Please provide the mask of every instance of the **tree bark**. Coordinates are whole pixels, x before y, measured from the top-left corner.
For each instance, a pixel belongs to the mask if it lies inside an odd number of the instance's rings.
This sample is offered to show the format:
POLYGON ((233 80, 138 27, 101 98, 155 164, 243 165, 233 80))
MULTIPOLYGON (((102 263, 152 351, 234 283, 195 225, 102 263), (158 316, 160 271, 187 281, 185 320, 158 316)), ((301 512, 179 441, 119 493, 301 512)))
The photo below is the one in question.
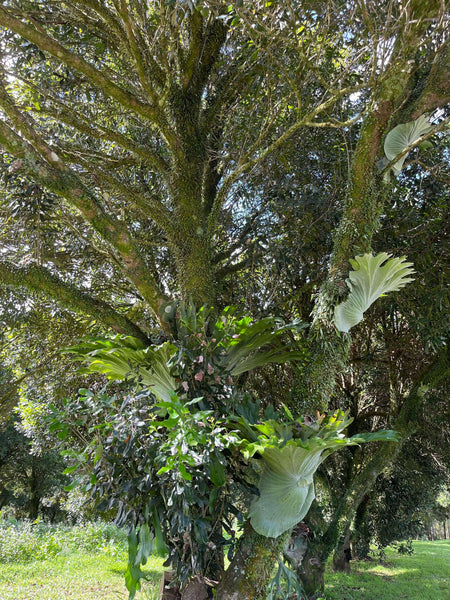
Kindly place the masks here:
POLYGON ((231 562, 216 590, 216 600, 265 600, 268 586, 272 577, 277 558, 281 555, 289 537, 288 532, 277 538, 269 538, 256 533, 248 520, 245 526, 239 545, 231 562))
POLYGON ((33 457, 32 461, 32 465, 30 479, 30 500, 28 506, 28 515, 29 519, 35 521, 38 517, 41 497, 39 491, 39 483, 35 465, 35 458, 33 457))

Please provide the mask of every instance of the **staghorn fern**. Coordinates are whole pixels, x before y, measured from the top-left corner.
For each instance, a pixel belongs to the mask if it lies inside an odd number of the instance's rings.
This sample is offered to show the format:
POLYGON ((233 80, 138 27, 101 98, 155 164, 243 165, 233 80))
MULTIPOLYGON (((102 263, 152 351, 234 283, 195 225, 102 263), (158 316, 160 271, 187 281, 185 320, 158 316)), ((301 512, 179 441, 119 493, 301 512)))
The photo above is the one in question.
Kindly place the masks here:
POLYGON ((170 402, 171 394, 177 387, 175 380, 171 375, 167 362, 176 350, 175 346, 167 342, 159 346, 151 347, 145 347, 138 339, 128 336, 118 335, 112 338, 98 339, 81 343, 65 350, 69 353, 74 354, 76 359, 89 364, 81 372, 88 373, 102 373, 110 379, 122 380, 133 375, 143 386, 148 386, 158 399, 170 402))
MULTIPOLYGON (((208 346, 209 359, 218 372, 223 372, 233 377, 270 363, 281 363, 305 358, 305 350, 292 349, 285 342, 282 335, 287 332, 300 331, 305 327, 300 321, 285 325, 281 319, 269 317, 254 322, 250 317, 236 318, 233 309, 225 309, 218 320, 212 324, 211 336, 206 333, 210 312, 204 307, 197 311, 193 305, 180 305, 179 309, 180 315, 175 317, 179 339, 172 343, 166 342, 158 346, 145 347, 141 341, 130 336, 117 335, 111 338, 104 338, 87 341, 64 350, 74 355, 76 359, 85 362, 88 366, 81 370, 85 373, 102 373, 110 379, 122 380, 126 378, 134 378, 143 386, 149 387, 158 399, 167 402, 171 402, 171 395, 178 387, 180 383, 175 380, 179 373, 178 366, 192 354, 197 355, 204 352, 204 347, 208 346), (196 340, 196 348, 183 346, 189 338, 196 340), (184 347, 185 356, 180 359, 184 347)), ((196 366, 192 362, 191 369, 196 366)))
MULTIPOLYGON (((394 431, 388 430, 360 434, 347 438, 342 432, 353 421, 344 413, 340 411, 328 418, 320 417, 316 423, 308 425, 300 421, 295 422, 289 438, 288 428, 272 421, 252 427, 261 435, 254 433, 255 441, 244 445, 244 455, 248 457, 258 453, 262 458, 263 466, 259 486, 259 497, 253 501, 249 514, 253 528, 260 534, 269 537, 277 537, 300 522, 307 513, 315 496, 313 477, 318 467, 330 454, 343 447, 373 441, 395 441, 399 438, 394 431), (293 437, 293 431, 300 437, 293 437)), ((247 423, 244 430, 249 431, 247 423)))
POLYGON ((396 258, 391 258, 391 255, 383 252, 376 255, 365 254, 350 261, 355 270, 351 271, 346 281, 350 291, 349 297, 335 308, 334 321, 338 331, 348 332, 350 328, 357 324, 362 320, 364 312, 381 296, 391 291, 397 291, 414 279, 409 277, 414 271, 411 263, 405 262, 406 257, 396 258))
MULTIPOLYGON (((384 147, 385 154, 388 160, 391 161, 419 139, 421 137, 432 129, 432 125, 430 124, 426 115, 422 115, 417 119, 410 122, 398 125, 391 130, 385 138, 384 147)), ((407 155, 404 155, 391 166, 396 176, 400 173, 407 155)))

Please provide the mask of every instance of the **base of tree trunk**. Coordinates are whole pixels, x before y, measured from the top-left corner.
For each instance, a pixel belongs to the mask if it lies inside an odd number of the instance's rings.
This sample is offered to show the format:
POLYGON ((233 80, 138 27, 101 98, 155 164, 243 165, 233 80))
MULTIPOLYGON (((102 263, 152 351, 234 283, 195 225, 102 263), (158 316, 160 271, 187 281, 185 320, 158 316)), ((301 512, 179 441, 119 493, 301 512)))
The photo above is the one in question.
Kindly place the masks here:
POLYGON ((197 580, 192 581, 187 584, 182 593, 175 587, 170 587, 170 583, 173 581, 174 573, 171 571, 167 571, 163 573, 161 581, 158 600, 207 600, 210 596, 208 586, 202 582, 197 580))
POLYGON ((289 532, 283 534, 277 538, 266 537, 259 534, 253 529, 249 521, 247 521, 233 558, 221 581, 216 589, 216 600, 265 600, 267 593, 267 588, 270 582, 278 558, 283 552, 288 540, 289 532))
POLYGON ((158 600, 181 600, 181 595, 179 591, 175 588, 168 587, 173 578, 173 572, 171 571, 164 572, 162 577, 158 596, 158 600))
POLYGON ((333 558, 333 569, 338 572, 343 572, 350 573, 350 561, 352 557, 349 537, 348 535, 343 545, 338 546, 334 553, 333 558))
POLYGON ((183 591, 181 598, 181 600, 207 600, 209 597, 208 587, 200 581, 190 581, 186 587, 183 591))
POLYGON ((313 600, 319 596, 322 596, 324 588, 324 584, 325 562, 321 561, 319 558, 315 557, 306 556, 297 571, 297 576, 301 583, 305 596, 309 600, 313 600))

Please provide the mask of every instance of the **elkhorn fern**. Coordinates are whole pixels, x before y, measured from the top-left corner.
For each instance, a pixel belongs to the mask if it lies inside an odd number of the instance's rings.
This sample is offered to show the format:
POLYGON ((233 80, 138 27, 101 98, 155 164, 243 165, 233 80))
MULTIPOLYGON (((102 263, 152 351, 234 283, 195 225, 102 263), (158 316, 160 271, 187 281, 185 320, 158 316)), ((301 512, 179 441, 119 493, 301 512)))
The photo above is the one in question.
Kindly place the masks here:
POLYGON ((346 300, 335 308, 334 321, 338 331, 348 332, 350 328, 357 324, 362 320, 364 312, 381 296, 391 291, 397 291, 414 279, 408 276, 414 273, 411 263, 405 262, 406 257, 396 258, 390 258, 391 254, 383 253, 378 253, 375 257, 370 254, 365 254, 350 261, 355 270, 351 271, 346 282, 350 290, 350 294, 346 300))
MULTIPOLYGON (((398 125, 387 134, 384 144, 384 149, 387 159, 391 161, 419 139, 421 137, 432 129, 432 125, 430 124, 426 115, 422 115, 417 119, 407 123, 398 125)), ((397 176, 400 173, 407 155, 406 154, 393 164, 392 169, 397 176)))
POLYGON ((172 392, 177 388, 177 384, 171 375, 167 362, 176 350, 174 346, 168 342, 156 347, 145 347, 138 339, 128 336, 117 335, 113 338, 99 339, 81 343, 73 347, 67 348, 66 352, 74 354, 78 360, 89 364, 82 372, 89 373, 95 372, 104 374, 110 379, 122 380, 128 377, 133 377, 141 384, 149 387, 158 399, 165 401, 170 401, 172 392))
MULTIPOLYGON (((294 423, 292 429, 272 421, 251 427, 261 433, 253 436, 256 440, 250 443, 244 443, 244 455, 248 457, 258 453, 262 456, 263 469, 260 477, 259 490, 260 495, 252 503, 249 514, 252 526, 258 533, 267 537, 277 537, 300 522, 307 513, 315 496, 313 477, 320 464, 333 452, 345 446, 380 440, 393 441, 398 440, 396 432, 387 430, 371 433, 360 434, 347 438, 342 432, 351 422, 344 413, 339 411, 327 419, 321 418, 310 426, 299 420, 294 423)), ((252 429, 246 422, 245 427, 246 434, 252 429)))

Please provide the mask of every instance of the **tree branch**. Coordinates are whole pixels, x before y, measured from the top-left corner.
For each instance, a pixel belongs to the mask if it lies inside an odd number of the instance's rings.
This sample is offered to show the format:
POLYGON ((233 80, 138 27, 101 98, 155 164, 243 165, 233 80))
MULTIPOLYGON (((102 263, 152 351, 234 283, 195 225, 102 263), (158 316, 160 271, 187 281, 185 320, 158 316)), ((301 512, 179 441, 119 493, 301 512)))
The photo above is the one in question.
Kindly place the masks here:
POLYGON ((141 84, 143 88, 149 95, 151 97, 154 104, 158 104, 158 97, 151 82, 148 77, 147 72, 139 46, 137 38, 134 31, 132 21, 131 21, 126 0, 120 0, 120 6, 119 13, 124 24, 126 35, 133 59, 134 59, 141 84))
POLYGON ((261 162, 271 153, 279 148, 293 135, 302 127, 324 111, 331 107, 340 98, 344 96, 361 90, 365 86, 360 85, 344 88, 332 97, 322 103, 291 126, 273 142, 259 151, 259 145, 254 144, 244 155, 236 169, 226 177, 216 196, 215 200, 208 219, 208 234, 212 237, 220 212, 221 208, 227 196, 233 185, 242 175, 261 162))
POLYGON ((61 280, 44 267, 32 264, 25 267, 19 267, 10 262, 0 260, 0 282, 4 285, 16 287, 24 287, 34 292, 42 293, 53 299, 66 308, 92 316, 106 326, 119 333, 133 336, 148 344, 148 338, 142 330, 125 316, 116 311, 112 306, 102 300, 94 298, 87 293, 68 283, 61 280))
POLYGON ((106 95, 111 97, 127 108, 149 119, 154 122, 157 117, 157 112, 154 107, 140 100, 130 92, 122 88, 112 81, 105 77, 102 73, 81 57, 68 50, 57 41, 42 31, 39 31, 35 28, 14 17, 0 6, 0 25, 10 29, 19 35, 33 43, 43 51, 47 52, 84 75, 91 81, 97 85, 106 95))
POLYGON ((179 144, 178 138, 168 125, 160 110, 158 105, 152 105, 141 100, 132 93, 118 85, 80 56, 70 51, 56 40, 43 31, 16 18, 0 6, 0 24, 33 43, 41 50, 48 53, 68 66, 83 74, 106 95, 114 99, 126 108, 153 122, 159 129, 169 145, 174 149, 178 148, 179 144))
MULTIPOLYGON (((11 154, 19 159, 16 167, 23 170, 41 184, 67 200, 81 212, 84 217, 91 225, 116 251, 122 264, 124 273, 134 284, 158 317, 159 307, 167 299, 149 270, 134 241, 127 230, 125 223, 118 220, 107 214, 92 192, 72 169, 68 168, 58 156, 41 139, 37 145, 43 145, 43 151, 48 159, 48 163, 43 162, 41 155, 36 152, 35 148, 23 139, 4 122, 0 120, 0 144, 11 154)), ((30 124, 24 120, 21 125, 22 134, 26 135, 30 124)), ((14 119, 19 119, 19 115, 14 115, 14 119)), ((34 137, 35 131, 29 134, 34 137)))

